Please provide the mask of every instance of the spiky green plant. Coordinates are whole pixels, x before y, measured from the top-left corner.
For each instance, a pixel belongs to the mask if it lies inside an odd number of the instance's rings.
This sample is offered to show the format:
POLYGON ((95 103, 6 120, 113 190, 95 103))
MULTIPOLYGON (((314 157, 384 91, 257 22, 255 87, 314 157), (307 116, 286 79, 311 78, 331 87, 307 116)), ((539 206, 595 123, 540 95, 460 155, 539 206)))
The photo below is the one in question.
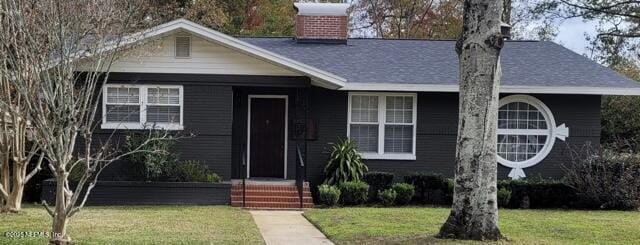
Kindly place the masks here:
POLYGON ((347 138, 348 139, 342 139, 335 143, 332 144, 332 152, 329 161, 325 167, 324 172, 326 177, 325 184, 336 185, 349 181, 360 181, 365 173, 368 171, 368 167, 364 163, 361 156, 358 152, 356 143, 352 140, 347 138))

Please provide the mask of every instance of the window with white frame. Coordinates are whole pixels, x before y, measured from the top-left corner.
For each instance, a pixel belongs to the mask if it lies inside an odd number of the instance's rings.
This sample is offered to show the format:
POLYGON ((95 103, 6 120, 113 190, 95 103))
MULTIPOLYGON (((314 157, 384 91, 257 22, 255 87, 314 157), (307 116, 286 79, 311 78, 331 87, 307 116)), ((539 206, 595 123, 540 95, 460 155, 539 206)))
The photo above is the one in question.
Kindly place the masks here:
POLYGON ((103 101, 103 119, 102 128, 109 129, 139 129, 149 127, 155 127, 173 130, 178 130, 182 129, 182 112, 183 108, 182 101, 183 95, 182 86, 142 85, 114 85, 110 84, 105 86, 103 101))
POLYGON ((514 179, 525 177, 523 169, 537 164, 543 160, 550 152, 553 147, 556 138, 563 140, 568 136, 568 128, 563 124, 557 127, 552 113, 548 107, 541 101, 529 95, 512 95, 501 99, 498 113, 497 150, 497 159, 500 164, 513 169, 508 176, 514 179))
POLYGON ((348 136, 355 141, 359 150, 362 154, 364 158, 373 159, 403 159, 410 160, 415 159, 416 111, 416 107, 417 103, 415 94, 368 93, 350 93, 349 97, 348 136))

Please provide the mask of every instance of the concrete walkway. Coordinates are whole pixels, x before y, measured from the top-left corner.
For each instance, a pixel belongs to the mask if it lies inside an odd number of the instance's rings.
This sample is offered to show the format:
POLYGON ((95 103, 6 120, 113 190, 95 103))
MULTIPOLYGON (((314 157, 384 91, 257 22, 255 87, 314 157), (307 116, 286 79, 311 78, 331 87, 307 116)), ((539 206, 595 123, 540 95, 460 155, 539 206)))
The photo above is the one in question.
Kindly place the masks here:
POLYGON ((310 245, 321 244, 333 244, 330 240, 305 218, 302 215, 303 211, 278 211, 255 210, 250 211, 267 245, 298 244, 310 245))

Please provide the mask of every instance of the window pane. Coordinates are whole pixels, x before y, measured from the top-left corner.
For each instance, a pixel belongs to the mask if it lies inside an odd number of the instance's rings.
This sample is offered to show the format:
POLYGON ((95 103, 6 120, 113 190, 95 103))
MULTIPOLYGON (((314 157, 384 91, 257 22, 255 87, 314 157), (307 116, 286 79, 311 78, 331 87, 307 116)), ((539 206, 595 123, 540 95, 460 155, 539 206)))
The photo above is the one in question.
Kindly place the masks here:
POLYGON ((107 88, 107 103, 111 103, 115 104, 120 103, 139 103, 139 88, 112 87, 108 87, 110 88, 107 88))
POLYGON ((354 122, 369 122, 373 123, 378 122, 378 96, 352 96, 351 121, 354 122))
POLYGON ((499 110, 498 115, 498 127, 502 129, 547 129, 547 127, 545 119, 541 112, 533 106, 526 103, 520 102, 514 102, 502 106, 499 110))
POLYGON ((350 138, 354 140, 358 148, 358 151, 363 152, 378 152, 378 125, 362 125, 352 124, 350 127, 350 138))
POLYGON ((546 142, 547 136, 545 135, 498 135, 498 155, 504 159, 514 162, 519 162, 528 160, 536 156, 543 148, 546 142))
POLYGON ((386 123, 413 123, 413 97, 407 96, 386 96, 386 123))
POLYGON ((180 106, 147 106, 147 123, 180 123, 180 106))
POLYGON ((413 125, 386 125, 385 128, 384 149, 385 153, 412 153, 413 147, 413 125))
POLYGON ((147 94, 148 92, 148 103, 153 104, 166 104, 179 105, 180 100, 179 93, 179 89, 175 88, 149 88, 147 94))
POLYGON ((140 106, 136 105, 107 105, 106 108, 107 109, 106 114, 106 122, 140 122, 140 106))

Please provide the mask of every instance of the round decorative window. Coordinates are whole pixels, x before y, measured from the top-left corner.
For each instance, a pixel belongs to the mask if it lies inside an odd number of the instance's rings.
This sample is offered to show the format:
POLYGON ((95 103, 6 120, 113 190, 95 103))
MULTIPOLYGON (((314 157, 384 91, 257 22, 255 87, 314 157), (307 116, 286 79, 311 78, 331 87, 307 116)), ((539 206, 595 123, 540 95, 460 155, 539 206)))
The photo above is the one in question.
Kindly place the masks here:
POLYGON ((511 95, 500 100, 498 116, 498 133, 497 158, 499 163, 512 169, 508 176, 514 179, 518 179, 526 176, 523 169, 537 164, 543 160, 550 152, 554 144, 556 136, 563 141, 568 135, 568 129, 563 123, 560 127, 556 127, 555 120, 549 108, 539 100, 531 96, 525 95, 511 95))

